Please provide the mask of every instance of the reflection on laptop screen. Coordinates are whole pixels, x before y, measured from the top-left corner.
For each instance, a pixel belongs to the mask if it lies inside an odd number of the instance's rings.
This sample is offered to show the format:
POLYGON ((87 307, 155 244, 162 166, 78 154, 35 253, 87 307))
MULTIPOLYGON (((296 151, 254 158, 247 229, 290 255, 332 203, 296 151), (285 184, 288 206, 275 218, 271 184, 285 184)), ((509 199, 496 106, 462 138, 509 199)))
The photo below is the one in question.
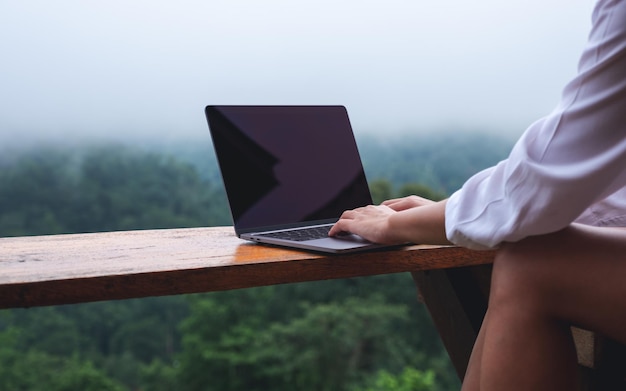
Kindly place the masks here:
POLYGON ((206 110, 215 150, 221 168, 235 226, 239 230, 275 226, 304 222, 329 220, 338 218, 343 211, 372 203, 367 183, 346 110, 343 106, 209 106, 206 110))

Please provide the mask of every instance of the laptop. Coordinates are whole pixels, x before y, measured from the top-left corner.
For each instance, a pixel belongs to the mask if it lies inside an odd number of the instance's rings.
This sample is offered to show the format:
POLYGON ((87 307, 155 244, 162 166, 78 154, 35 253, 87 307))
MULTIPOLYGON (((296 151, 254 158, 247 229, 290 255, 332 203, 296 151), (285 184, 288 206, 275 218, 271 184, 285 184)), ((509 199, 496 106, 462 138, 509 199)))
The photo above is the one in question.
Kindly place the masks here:
POLYGON ((338 253, 361 251, 382 247, 353 234, 346 234, 339 237, 328 237, 328 231, 344 211, 371 204, 372 199, 347 112, 345 106, 307 106, 297 105, 287 106, 209 105, 205 110, 210 132, 225 188, 236 234, 239 238, 255 242, 321 252, 338 253))

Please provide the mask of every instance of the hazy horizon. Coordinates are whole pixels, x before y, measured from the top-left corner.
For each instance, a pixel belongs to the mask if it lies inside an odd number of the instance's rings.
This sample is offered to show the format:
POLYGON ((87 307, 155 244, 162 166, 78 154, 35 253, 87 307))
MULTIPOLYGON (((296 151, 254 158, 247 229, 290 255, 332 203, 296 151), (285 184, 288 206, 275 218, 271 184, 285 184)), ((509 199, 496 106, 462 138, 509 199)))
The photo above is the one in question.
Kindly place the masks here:
POLYGON ((403 0, 380 2, 354 0, 335 2, 328 0, 292 3, 285 0, 224 2, 183 0, 179 2, 114 0, 104 3, 60 0, 56 2, 38 1, 0 3, 0 48, 4 56, 0 66, 0 143, 22 140, 102 139, 155 137, 200 139, 209 136, 202 109, 208 104, 344 104, 348 109, 356 133, 397 134, 451 129, 483 131, 515 136, 554 106, 565 83, 574 75, 579 55, 589 30, 592 0, 550 1, 528 0, 432 3, 403 0))

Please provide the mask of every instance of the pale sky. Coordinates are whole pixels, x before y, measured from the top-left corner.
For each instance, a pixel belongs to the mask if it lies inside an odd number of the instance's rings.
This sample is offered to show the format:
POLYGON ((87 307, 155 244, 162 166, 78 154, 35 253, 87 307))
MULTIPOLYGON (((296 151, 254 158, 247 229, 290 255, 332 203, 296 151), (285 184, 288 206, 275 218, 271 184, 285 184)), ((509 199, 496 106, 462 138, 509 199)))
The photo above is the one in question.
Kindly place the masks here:
POLYGON ((0 0, 0 143, 18 137, 46 139, 70 135, 83 136, 108 134, 123 137, 154 135, 159 137, 194 138, 208 135, 203 109, 206 104, 346 104, 356 133, 391 133, 436 130, 452 127, 461 130, 487 130, 516 135, 536 119, 553 109, 563 86, 575 73, 578 58, 588 33, 593 0, 480 0, 474 1, 362 0, 270 1, 148 0, 67 1, 0 0))

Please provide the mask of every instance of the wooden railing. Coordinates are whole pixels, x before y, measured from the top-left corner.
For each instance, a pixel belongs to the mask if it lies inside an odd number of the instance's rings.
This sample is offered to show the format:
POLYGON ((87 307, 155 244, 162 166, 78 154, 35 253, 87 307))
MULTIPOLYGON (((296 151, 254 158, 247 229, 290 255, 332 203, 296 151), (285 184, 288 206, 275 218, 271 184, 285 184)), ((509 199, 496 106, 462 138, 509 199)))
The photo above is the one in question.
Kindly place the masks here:
MULTIPOLYGON (((237 239, 231 227, 155 230, 6 238, 0 238, 0 308, 29 307, 238 289, 277 284, 410 272, 418 286, 420 298, 428 308, 458 374, 463 377, 471 350, 486 310, 493 252, 478 252, 452 246, 435 246, 417 245, 365 253, 342 255, 327 255, 252 244, 237 239)), ((580 363, 587 368, 596 366, 600 356, 599 346, 613 346, 599 343, 596 335, 577 329, 575 334, 580 363)), ((584 389, 609 389, 596 387, 601 378, 583 371, 584 389)))
POLYGON ((2 266, 0 277, 0 308, 25 307, 178 294, 228 290, 284 283, 343 278, 446 268, 490 263, 493 257, 488 253, 476 253, 455 247, 427 246, 413 246, 401 249, 350 255, 325 255, 251 244, 236 238, 231 227, 135 231, 9 238, 0 238, 0 259, 2 266))

